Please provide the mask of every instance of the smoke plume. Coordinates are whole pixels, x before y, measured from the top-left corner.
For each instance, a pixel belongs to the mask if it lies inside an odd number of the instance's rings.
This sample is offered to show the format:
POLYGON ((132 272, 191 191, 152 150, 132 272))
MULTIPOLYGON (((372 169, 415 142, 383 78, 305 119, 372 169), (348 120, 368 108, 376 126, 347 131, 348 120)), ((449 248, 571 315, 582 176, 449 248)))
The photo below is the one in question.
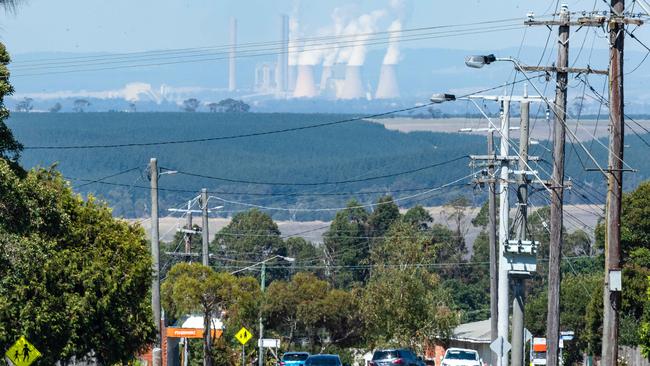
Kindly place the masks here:
POLYGON ((399 38, 400 38, 402 27, 402 21, 398 19, 393 21, 390 25, 388 29, 390 35, 389 38, 389 45, 383 61, 383 65, 396 65, 400 60, 399 38))

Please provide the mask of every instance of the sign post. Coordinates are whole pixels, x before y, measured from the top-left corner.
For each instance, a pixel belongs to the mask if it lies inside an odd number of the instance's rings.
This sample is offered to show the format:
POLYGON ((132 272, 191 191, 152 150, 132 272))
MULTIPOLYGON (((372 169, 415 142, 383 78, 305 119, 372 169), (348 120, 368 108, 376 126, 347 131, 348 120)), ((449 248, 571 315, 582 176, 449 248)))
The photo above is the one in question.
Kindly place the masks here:
POLYGON ((24 336, 22 336, 6 351, 5 355, 10 361, 13 365, 18 366, 29 366, 37 359, 42 355, 32 344, 28 342, 24 336))
POLYGON ((242 366, 245 366, 245 344, 252 338, 252 334, 244 327, 243 327, 236 333, 235 337, 242 345, 242 366))
POLYGON ((500 336, 494 340, 490 345, 490 349, 494 352, 501 358, 503 358, 509 352, 512 347, 510 343, 505 339, 501 336, 500 336))

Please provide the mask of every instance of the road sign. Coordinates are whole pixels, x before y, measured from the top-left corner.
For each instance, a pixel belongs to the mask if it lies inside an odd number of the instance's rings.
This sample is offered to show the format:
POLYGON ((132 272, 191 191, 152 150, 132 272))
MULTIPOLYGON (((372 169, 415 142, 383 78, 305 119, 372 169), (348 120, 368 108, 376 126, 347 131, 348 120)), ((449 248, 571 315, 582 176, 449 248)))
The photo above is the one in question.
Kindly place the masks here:
POLYGON ((573 340, 575 333, 572 331, 561 331, 560 334, 561 339, 565 341, 569 341, 573 340))
POLYGON ((5 356, 16 366, 29 366, 37 359, 41 356, 40 352, 22 336, 6 351, 5 356))
POLYGON ((506 356, 508 352, 509 352, 511 348, 511 344, 505 339, 501 336, 500 336, 491 343, 490 346, 491 350, 497 354, 497 356, 502 357, 506 356))
POLYGON ((243 345, 244 345, 252 338, 252 334, 244 327, 243 327, 236 333, 235 338, 243 345))
POLYGON ((280 346, 280 339, 259 339, 258 341, 258 345, 259 347, 268 348, 279 348, 280 346))
POLYGON ((524 328, 524 338, 525 342, 532 342, 533 338, 533 334, 526 328, 524 328))

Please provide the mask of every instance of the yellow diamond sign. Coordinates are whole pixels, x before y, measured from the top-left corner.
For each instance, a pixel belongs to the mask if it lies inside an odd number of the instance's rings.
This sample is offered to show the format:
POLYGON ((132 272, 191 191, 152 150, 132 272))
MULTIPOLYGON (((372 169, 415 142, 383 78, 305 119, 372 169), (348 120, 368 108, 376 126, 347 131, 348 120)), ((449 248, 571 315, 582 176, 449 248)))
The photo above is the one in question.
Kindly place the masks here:
POLYGON ((252 338, 252 334, 244 327, 243 327, 236 333, 235 338, 243 345, 244 345, 252 338))
POLYGON ((41 356, 40 352, 22 336, 14 344, 13 346, 8 349, 5 355, 15 366, 28 366, 32 364, 35 360, 41 356))

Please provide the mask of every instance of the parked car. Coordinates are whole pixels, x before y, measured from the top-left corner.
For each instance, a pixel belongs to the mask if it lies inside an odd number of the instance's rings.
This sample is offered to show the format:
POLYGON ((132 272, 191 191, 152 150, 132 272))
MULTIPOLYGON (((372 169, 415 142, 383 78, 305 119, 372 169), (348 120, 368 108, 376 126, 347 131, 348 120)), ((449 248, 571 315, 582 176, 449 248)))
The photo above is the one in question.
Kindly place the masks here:
POLYGON ((279 363, 279 366, 305 366, 305 361, 309 358, 310 354, 307 352, 285 352, 282 357, 279 363))
POLYGON ((317 354, 309 356, 305 362, 305 366, 344 366, 341 361, 339 355, 327 354, 317 354))
POLYGON ((478 352, 474 350, 469 349, 457 348, 450 348, 446 351, 440 366, 482 366, 483 363, 479 356, 478 352))
POLYGON ((393 349, 375 350, 372 359, 369 364, 369 366, 394 366, 398 365, 409 366, 425 366, 425 362, 410 349, 403 348, 401 349, 393 349))

